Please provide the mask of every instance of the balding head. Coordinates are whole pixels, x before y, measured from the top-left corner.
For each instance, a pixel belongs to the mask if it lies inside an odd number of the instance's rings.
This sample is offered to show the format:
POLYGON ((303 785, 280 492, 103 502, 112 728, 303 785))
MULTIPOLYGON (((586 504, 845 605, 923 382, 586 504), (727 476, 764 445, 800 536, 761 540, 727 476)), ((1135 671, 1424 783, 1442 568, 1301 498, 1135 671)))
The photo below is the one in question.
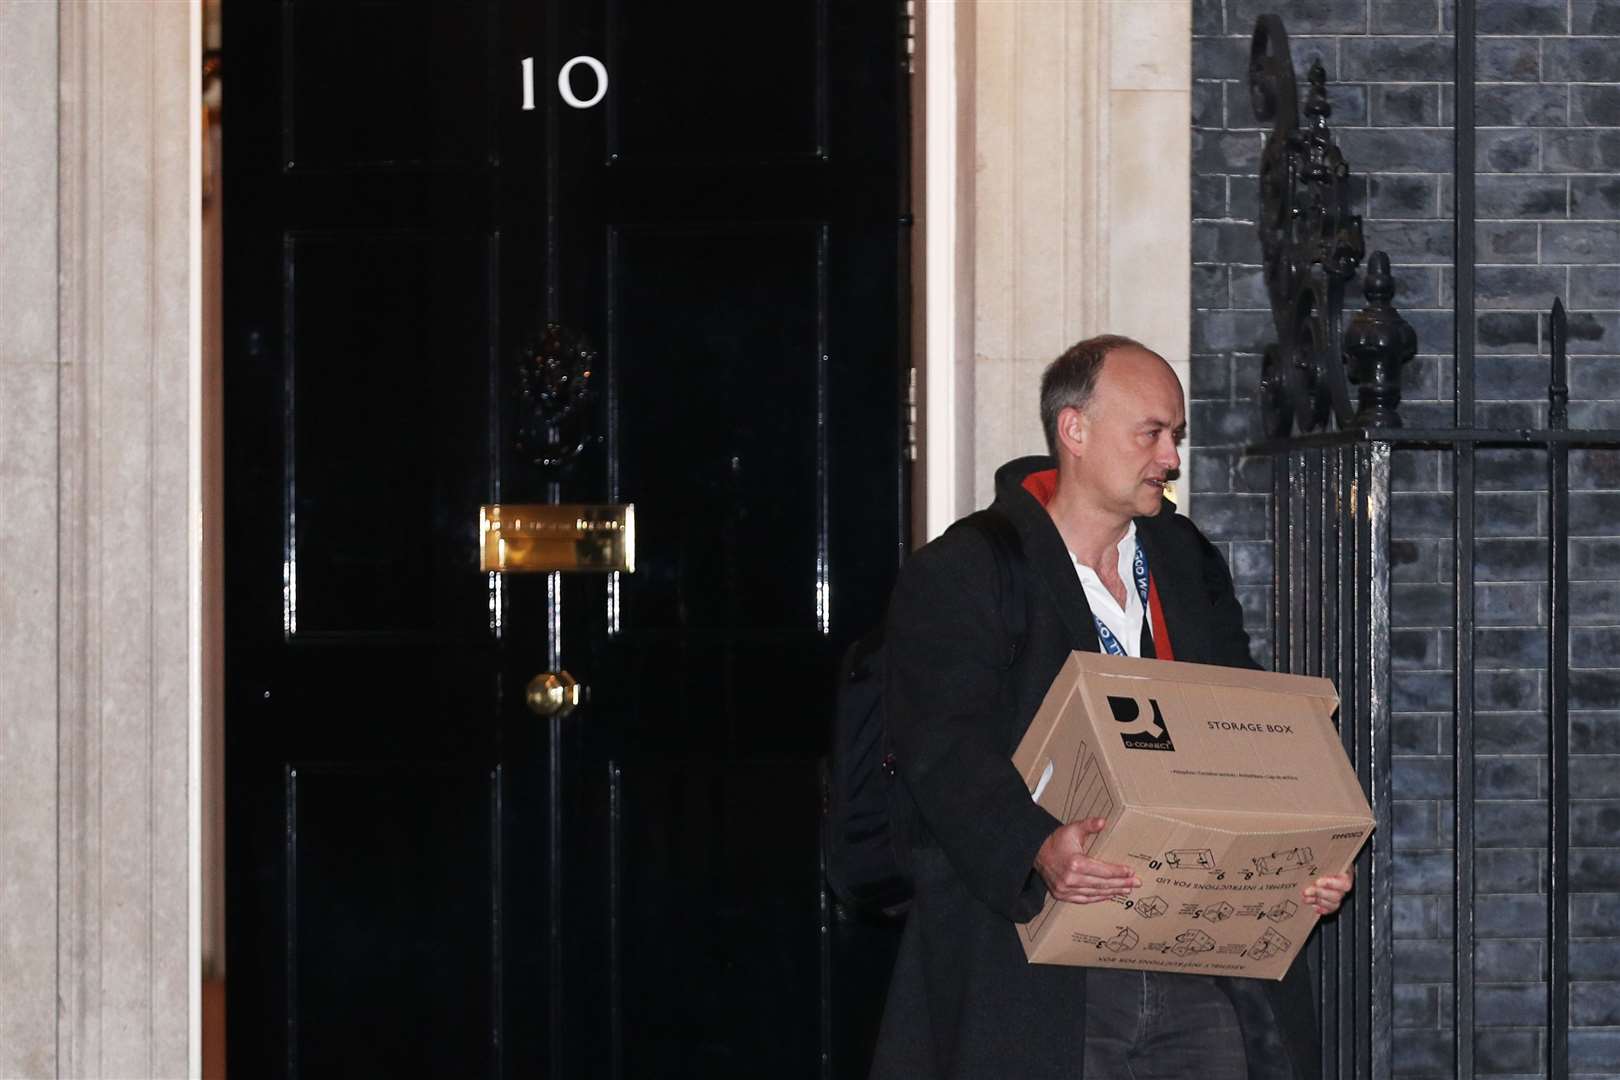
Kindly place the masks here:
POLYGON ((1072 495, 1072 505, 1122 524, 1132 516, 1156 514, 1166 482, 1175 478, 1180 468, 1179 447, 1185 435, 1185 406, 1180 380, 1163 358, 1137 343, 1114 341, 1089 373, 1089 388, 1077 404, 1053 402, 1056 406, 1052 433, 1058 462, 1060 486, 1072 495))
POLYGON ((1134 339, 1120 335, 1099 335, 1076 343, 1048 366, 1042 376, 1040 398, 1040 415, 1049 453, 1060 461, 1058 430, 1058 417, 1064 408, 1085 409, 1093 394, 1105 360, 1116 350, 1131 350, 1157 356, 1134 339))

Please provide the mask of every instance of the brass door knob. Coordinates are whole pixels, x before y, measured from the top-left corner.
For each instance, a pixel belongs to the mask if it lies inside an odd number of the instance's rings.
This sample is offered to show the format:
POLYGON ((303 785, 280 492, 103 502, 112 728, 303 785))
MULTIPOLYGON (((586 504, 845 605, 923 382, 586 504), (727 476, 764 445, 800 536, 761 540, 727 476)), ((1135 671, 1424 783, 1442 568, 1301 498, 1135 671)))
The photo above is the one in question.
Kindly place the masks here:
POLYGON ((566 671, 544 672, 534 677, 527 686, 526 702, 530 710, 540 716, 555 718, 564 717, 585 698, 585 689, 566 671))

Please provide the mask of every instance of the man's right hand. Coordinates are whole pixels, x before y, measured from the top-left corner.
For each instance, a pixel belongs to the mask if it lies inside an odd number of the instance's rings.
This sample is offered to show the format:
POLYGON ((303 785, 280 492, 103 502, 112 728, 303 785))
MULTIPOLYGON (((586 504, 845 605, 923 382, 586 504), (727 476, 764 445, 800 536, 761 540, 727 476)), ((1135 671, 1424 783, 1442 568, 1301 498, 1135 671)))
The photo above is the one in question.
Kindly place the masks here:
POLYGON ((1131 868, 1094 859, 1083 853, 1088 840, 1106 827, 1106 819, 1095 818, 1077 821, 1059 828, 1046 839, 1036 855, 1035 868, 1047 884, 1050 894, 1060 901, 1087 904, 1125 896, 1142 883, 1131 868))

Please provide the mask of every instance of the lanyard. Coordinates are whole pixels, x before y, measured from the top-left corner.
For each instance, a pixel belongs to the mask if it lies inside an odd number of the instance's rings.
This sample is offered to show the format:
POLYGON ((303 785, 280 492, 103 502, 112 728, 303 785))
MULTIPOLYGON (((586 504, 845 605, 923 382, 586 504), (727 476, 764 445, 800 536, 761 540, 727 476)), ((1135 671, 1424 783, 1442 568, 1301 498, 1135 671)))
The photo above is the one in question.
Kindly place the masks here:
MULTIPOLYGON (((1144 621, 1147 621, 1150 608, 1150 578, 1146 557, 1139 539, 1132 565, 1134 582, 1141 601, 1144 621)), ((1115 656, 1125 656, 1129 653, 1112 631, 1094 614, 1093 616, 1100 646, 1107 654, 1115 656)))

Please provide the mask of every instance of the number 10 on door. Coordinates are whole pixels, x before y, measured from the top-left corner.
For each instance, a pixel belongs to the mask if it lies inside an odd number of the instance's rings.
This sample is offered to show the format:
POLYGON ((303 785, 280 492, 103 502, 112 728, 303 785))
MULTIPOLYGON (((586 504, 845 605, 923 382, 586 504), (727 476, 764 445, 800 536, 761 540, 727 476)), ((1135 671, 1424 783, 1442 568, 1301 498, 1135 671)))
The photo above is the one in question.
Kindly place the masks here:
MULTIPOLYGON (((557 90, 564 102, 577 109, 585 109, 593 107, 605 97, 608 89, 608 73, 601 61, 588 55, 580 55, 570 59, 561 66, 557 78, 557 90), (574 91, 571 79, 575 68, 582 66, 590 70, 595 77, 596 88, 589 98, 580 98, 574 91)), ((524 57, 520 63, 522 74, 522 111, 533 111, 535 107, 534 76, 534 57, 524 57)))

